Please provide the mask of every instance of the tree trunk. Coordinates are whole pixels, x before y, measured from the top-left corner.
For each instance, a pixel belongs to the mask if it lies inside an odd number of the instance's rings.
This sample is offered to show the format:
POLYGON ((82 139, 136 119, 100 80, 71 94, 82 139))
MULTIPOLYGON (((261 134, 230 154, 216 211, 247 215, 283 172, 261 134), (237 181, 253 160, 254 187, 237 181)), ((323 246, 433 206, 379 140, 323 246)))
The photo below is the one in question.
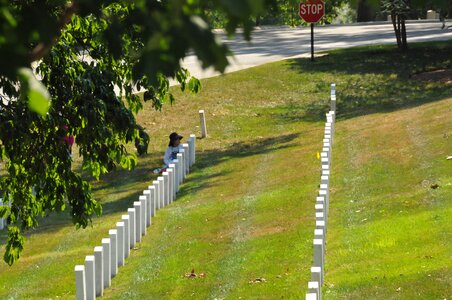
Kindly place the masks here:
POLYGON ((391 18, 394 29, 394 30, 396 37, 397 44, 399 49, 401 49, 402 45, 401 39, 400 32, 398 24, 399 24, 398 20, 399 16, 394 13, 396 12, 391 12, 391 18))
POLYGON ((402 42, 401 49, 402 51, 406 51, 408 50, 407 37, 405 22, 405 16, 402 16, 401 21, 401 36, 402 42))
POLYGON ((260 22, 261 18, 259 14, 258 16, 256 16, 255 26, 259 26, 260 24, 260 22))

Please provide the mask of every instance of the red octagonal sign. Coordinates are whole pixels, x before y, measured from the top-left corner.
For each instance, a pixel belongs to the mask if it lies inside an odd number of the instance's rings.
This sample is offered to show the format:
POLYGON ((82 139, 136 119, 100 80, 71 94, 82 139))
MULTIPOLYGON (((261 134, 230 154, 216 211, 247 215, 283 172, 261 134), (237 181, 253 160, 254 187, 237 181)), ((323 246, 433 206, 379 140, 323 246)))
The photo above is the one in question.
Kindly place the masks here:
POLYGON ((324 15, 324 1, 320 0, 306 0, 305 2, 301 2, 300 5, 299 16, 305 21, 309 23, 315 23, 319 21, 324 15))

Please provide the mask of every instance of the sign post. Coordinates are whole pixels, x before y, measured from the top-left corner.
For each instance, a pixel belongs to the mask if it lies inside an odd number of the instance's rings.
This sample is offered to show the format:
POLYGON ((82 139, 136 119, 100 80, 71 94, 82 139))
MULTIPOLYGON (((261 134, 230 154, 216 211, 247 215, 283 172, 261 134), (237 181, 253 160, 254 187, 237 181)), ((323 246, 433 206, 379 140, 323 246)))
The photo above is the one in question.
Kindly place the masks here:
POLYGON ((314 23, 317 23, 324 15, 324 0, 305 0, 304 2, 300 2, 300 6, 299 13, 300 17, 306 22, 311 23, 311 61, 314 61, 314 23))

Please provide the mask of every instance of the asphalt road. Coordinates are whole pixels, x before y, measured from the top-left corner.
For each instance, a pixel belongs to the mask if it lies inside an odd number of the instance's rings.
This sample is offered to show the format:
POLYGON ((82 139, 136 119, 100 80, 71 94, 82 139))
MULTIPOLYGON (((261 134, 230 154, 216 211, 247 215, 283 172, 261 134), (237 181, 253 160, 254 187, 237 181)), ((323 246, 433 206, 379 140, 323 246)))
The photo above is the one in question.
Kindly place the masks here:
MULTIPOLYGON (((234 54, 230 59, 230 66, 226 68, 226 73, 232 72, 271 62, 293 57, 310 56, 310 27, 291 28, 287 27, 268 27, 264 28, 257 28, 252 34, 252 40, 247 43, 239 33, 233 40, 229 40, 221 31, 217 32, 222 41, 227 44, 234 54)), ((379 44, 396 44, 394 32, 391 22, 381 22, 379 23, 371 23, 348 25, 337 25, 315 26, 315 51, 322 51, 339 48, 379 44)), ((407 28, 408 42, 422 42, 436 40, 452 40, 452 28, 445 30, 441 30, 441 24, 438 20, 424 21, 407 21, 407 28)), ((183 65, 198 79, 216 76, 221 74, 211 69, 203 70, 199 62, 194 55, 190 55, 183 60, 183 65)), ((446 25, 452 25, 451 21, 446 25)))

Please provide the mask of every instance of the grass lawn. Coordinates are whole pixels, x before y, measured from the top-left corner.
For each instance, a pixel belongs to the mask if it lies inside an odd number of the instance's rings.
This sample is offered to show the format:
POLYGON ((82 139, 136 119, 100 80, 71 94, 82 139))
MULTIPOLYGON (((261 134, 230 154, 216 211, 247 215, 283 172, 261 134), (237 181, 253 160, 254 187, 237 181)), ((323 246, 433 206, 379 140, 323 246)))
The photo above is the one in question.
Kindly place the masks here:
MULTIPOLYGON (((209 138, 197 140, 197 160, 175 203, 158 212, 148 232, 112 281, 103 298, 110 299, 304 299, 313 258, 314 204, 319 182, 320 164, 315 157, 321 146, 325 112, 328 108, 329 83, 337 83, 338 115, 333 152, 332 188, 327 246, 325 299, 446 299, 452 295, 451 231, 452 207, 452 161, 445 158, 452 150, 452 87, 443 83, 417 81, 413 74, 452 66, 452 42, 413 45, 410 54, 400 55, 391 45, 332 51, 312 63, 307 59, 286 60, 202 81, 204 90, 197 96, 177 94, 177 103, 156 113, 149 105, 137 118, 152 136, 148 155, 142 157, 136 171, 117 171, 93 183, 94 194, 104 205, 104 216, 93 219, 93 228, 75 230, 65 214, 53 214, 27 235, 25 250, 20 260, 12 268, 0 262, 0 299, 75 299, 74 265, 83 264, 85 255, 92 255, 94 249, 153 179, 152 169, 160 166, 170 131, 177 131, 186 137, 191 133, 199 134, 199 109, 206 110, 209 138), (193 270, 200 276, 193 278, 184 277, 193 270)), ((6 234, 0 231, 0 244, 4 243, 6 234)), ((80 168, 77 160, 73 168, 80 168)))

